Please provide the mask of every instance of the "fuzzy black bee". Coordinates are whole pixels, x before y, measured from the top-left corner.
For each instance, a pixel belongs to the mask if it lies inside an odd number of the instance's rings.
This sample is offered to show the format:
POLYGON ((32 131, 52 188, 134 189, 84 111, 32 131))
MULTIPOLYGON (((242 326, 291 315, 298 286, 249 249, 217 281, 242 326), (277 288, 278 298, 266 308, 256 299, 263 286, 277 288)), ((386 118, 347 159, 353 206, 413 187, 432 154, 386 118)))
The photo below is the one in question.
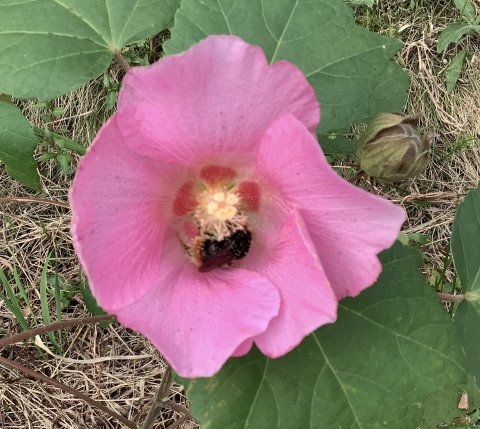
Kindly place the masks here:
POLYGON ((200 272, 207 272, 219 267, 230 265, 234 260, 240 259, 246 256, 250 248, 252 237, 251 232, 245 229, 243 230, 238 230, 222 240, 217 240, 213 238, 205 237, 198 237, 193 250, 195 260, 198 262, 200 272))

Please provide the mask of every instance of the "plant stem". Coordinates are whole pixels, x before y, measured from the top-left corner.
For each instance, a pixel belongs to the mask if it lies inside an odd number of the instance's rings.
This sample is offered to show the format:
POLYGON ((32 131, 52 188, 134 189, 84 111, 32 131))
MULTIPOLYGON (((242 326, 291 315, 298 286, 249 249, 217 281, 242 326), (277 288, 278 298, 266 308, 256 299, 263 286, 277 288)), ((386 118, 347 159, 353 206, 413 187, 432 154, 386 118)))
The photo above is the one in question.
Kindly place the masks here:
POLYGON ((116 51, 114 54, 115 58, 117 61, 121 66, 125 72, 127 72, 129 71, 131 67, 130 66, 122 55, 120 51, 116 51))
POLYGON ((185 416, 183 416, 178 419, 178 420, 174 422, 165 429, 175 429, 177 428, 182 424, 188 420, 189 419, 185 416))
POLYGON ((152 429, 162 411, 165 404, 169 399, 169 393, 170 387, 172 380, 172 371, 171 367, 167 364, 167 368, 163 376, 159 389, 155 398, 152 406, 148 414, 142 427, 142 429, 152 429))
POLYGON ((9 336, 0 340, 0 350, 5 347, 24 340, 28 339, 37 335, 40 335, 57 330, 69 328, 81 325, 92 324, 112 319, 112 316, 108 315, 98 315, 100 316, 95 316, 78 319, 65 320, 51 324, 47 326, 44 326, 27 330, 17 334, 9 336))
POLYGON ((56 387, 78 398, 99 409, 113 417, 129 428, 133 429, 137 429, 137 425, 129 420, 106 407, 97 401, 96 401, 80 392, 54 379, 32 370, 18 363, 6 358, 0 356, 0 364, 6 366, 10 367, 26 375, 26 376, 56 387))
POLYGON ((457 295, 454 295, 446 293, 439 293, 437 294, 440 300, 449 302, 458 303, 462 302, 465 298, 465 295, 461 294, 457 295))
POLYGON ((27 197, 13 197, 11 198, 0 198, 0 203, 7 203, 24 202, 28 202, 43 203, 47 204, 54 205, 66 208, 70 208, 69 203, 58 200, 52 200, 43 198, 27 197))
POLYGON ((171 410, 183 415, 184 416, 188 419, 195 421, 197 421, 190 412, 187 408, 180 404, 179 404, 172 400, 167 400, 164 405, 171 410))

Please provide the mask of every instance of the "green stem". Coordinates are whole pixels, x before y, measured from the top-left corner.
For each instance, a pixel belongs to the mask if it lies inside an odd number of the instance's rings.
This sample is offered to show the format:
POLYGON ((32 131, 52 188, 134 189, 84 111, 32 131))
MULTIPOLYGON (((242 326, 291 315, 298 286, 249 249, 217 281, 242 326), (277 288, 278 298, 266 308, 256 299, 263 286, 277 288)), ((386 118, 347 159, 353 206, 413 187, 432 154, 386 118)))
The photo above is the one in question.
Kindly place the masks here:
POLYGON ((127 72, 129 71, 131 67, 130 66, 122 55, 120 51, 116 51, 114 54, 115 58, 117 61, 121 66, 125 72, 127 72))

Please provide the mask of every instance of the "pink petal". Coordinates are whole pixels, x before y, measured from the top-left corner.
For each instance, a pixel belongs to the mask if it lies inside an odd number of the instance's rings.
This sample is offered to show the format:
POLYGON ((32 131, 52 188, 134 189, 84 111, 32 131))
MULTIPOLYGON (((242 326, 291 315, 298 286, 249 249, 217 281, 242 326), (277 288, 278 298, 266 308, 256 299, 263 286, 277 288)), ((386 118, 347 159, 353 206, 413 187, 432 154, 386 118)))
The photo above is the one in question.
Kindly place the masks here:
POLYGON ((238 346, 234 353, 233 352, 232 357, 240 357, 245 355, 249 353, 253 345, 254 341, 250 339, 245 341, 239 346, 238 346))
POLYGON ((275 286, 266 279, 255 273, 240 269, 219 269, 206 273, 200 273, 197 268, 187 260, 178 243, 178 238, 172 233, 165 245, 170 251, 164 253, 161 263, 162 276, 157 286, 149 291, 141 300, 125 308, 115 312, 120 322, 126 326, 139 331, 148 337, 169 362, 178 374, 184 377, 205 377, 214 375, 242 343, 264 331, 272 318, 277 315, 280 303, 279 295, 275 286))
POLYGON ((151 287, 156 284, 160 275, 159 261, 161 257, 162 242, 166 225, 166 198, 163 194, 167 188, 167 180, 174 180, 175 175, 171 173, 169 167, 159 162, 146 159, 127 149, 118 131, 116 118, 113 118, 103 126, 86 155, 80 162, 70 194, 70 203, 73 211, 72 230, 73 242, 82 264, 89 277, 90 286, 100 305, 108 311, 127 305, 137 300, 151 287))
POLYGON ((308 335, 320 326, 336 321, 337 299, 329 283, 307 230, 298 212, 294 210, 289 216, 286 223, 270 249, 269 262, 264 268, 263 274, 270 279, 280 291, 281 301, 280 311, 277 317, 272 320, 267 330, 255 338, 255 342, 261 351, 268 356, 274 358, 284 355, 298 345, 304 337, 308 335))
POLYGON ((191 165, 199 162, 217 160, 222 154, 247 153, 256 147, 261 137, 273 120, 287 113, 293 114, 312 131, 318 126, 320 112, 314 91, 298 68, 284 60, 270 66, 261 48, 249 45, 236 36, 210 36, 182 54, 169 56, 148 67, 135 67, 125 76, 119 98, 118 114, 121 119, 121 131, 131 148, 141 154, 167 161, 173 160, 191 165))
POLYGON ((289 204, 298 208, 306 225, 331 285, 338 298, 357 295, 360 291, 374 283, 381 271, 381 265, 376 255, 393 244, 406 217, 404 210, 385 199, 366 192, 352 185, 342 178, 330 167, 323 154, 318 143, 305 126, 291 115, 286 115, 271 126, 262 139, 258 163, 258 174, 263 174, 265 180, 271 183, 289 204))

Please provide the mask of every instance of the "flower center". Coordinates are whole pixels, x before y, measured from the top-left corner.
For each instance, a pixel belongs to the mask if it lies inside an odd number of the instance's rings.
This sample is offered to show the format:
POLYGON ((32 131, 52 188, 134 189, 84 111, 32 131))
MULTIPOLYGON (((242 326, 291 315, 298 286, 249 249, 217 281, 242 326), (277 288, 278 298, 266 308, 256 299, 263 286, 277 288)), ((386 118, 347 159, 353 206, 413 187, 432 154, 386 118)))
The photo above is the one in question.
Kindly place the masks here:
POLYGON ((189 260, 198 267, 199 271, 208 271, 221 267, 230 267, 233 262, 246 256, 249 252, 252 239, 252 233, 249 227, 247 213, 258 212, 260 206, 261 194, 258 184, 252 181, 237 181, 237 172, 228 167, 210 165, 200 170, 199 181, 191 180, 186 182, 178 189, 173 202, 172 210, 175 215, 183 218, 182 232, 179 236, 180 242, 186 253, 189 260), (183 241, 181 235, 189 239, 183 241))
POLYGON ((247 224, 247 216, 243 214, 240 208, 240 198, 235 192, 223 190, 207 190, 200 194, 198 199, 199 203, 194 213, 194 217, 200 234, 215 238, 217 240, 223 240, 235 232, 245 228, 247 224))

